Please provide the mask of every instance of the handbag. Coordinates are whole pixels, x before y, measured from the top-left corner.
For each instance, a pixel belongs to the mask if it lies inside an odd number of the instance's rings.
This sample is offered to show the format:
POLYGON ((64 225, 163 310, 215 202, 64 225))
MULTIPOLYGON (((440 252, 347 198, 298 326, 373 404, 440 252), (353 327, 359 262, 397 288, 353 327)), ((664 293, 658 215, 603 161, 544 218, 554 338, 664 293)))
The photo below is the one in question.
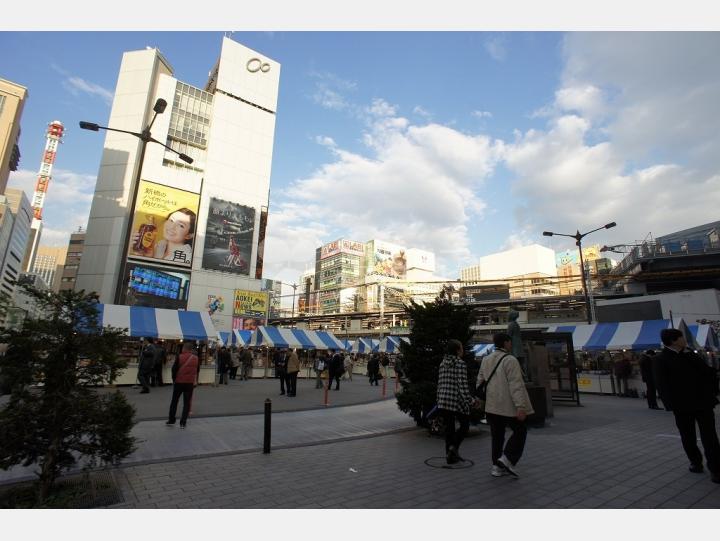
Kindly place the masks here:
POLYGON ((485 409, 487 394, 487 388, 489 381, 490 381, 505 357, 509 356, 511 354, 507 353, 502 356, 491 373, 487 380, 484 380, 477 388, 475 392, 475 396, 477 400, 475 409, 479 411, 480 413, 484 413, 485 409))

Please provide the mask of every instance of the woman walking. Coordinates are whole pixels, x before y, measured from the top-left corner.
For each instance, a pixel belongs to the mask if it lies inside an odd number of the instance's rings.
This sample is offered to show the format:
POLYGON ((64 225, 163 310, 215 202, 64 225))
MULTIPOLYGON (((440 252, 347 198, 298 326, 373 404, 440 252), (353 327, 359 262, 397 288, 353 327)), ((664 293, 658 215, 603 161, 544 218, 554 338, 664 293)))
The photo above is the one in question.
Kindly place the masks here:
POLYGON ((175 425, 177 408, 180 395, 183 395, 183 408, 180 421, 180 428, 185 428, 190 409, 191 402, 194 388, 197 384, 198 373, 199 369, 199 361, 197 356, 191 352, 192 344, 189 342, 185 342, 182 348, 182 352, 176 361, 177 369, 175 373, 173 391, 169 412, 169 417, 166 425, 171 426, 175 425))

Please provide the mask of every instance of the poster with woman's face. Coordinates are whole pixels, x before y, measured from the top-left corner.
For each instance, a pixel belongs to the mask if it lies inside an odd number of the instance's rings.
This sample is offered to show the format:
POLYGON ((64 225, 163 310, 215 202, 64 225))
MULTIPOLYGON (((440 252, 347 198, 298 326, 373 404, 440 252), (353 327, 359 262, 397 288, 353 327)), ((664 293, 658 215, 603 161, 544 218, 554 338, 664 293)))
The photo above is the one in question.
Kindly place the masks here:
POLYGON ((202 264, 204 269, 243 275, 249 275, 251 263, 252 245, 255 226, 255 209, 253 208, 211 197, 209 206, 202 264))
POLYGON ((151 260, 187 267, 191 266, 199 203, 199 194, 146 181, 141 180, 134 212, 131 232, 128 249, 128 258, 151 260))

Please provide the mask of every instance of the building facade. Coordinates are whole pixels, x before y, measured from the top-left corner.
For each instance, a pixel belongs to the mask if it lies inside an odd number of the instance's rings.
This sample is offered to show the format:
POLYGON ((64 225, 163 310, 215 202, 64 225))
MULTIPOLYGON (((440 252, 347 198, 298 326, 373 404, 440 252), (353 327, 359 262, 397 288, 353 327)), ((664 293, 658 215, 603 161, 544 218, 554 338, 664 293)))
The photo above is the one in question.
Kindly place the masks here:
MULTIPOLYGON (((65 263, 62 268, 58 287, 59 291, 68 290, 79 290, 84 288, 80 287, 76 287, 78 274, 81 262, 83 258, 86 236, 86 232, 82 231, 78 231, 71 234, 67 249, 65 263)), ((96 290, 85 290, 89 293, 96 290)))
POLYGON ((49 289, 55 292, 59 292, 60 281, 65 263, 68 247, 52 247, 40 245, 38 248, 33 267, 31 270, 33 274, 40 276, 47 285, 49 289))
MULTIPOLYGON (((148 144, 141 172, 137 173, 140 145, 135 137, 107 131, 85 242, 85 256, 81 261, 76 287, 99 292, 101 302, 204 311, 215 298, 234 299, 234 290, 261 291, 263 252, 280 70, 280 64, 228 38, 223 38, 219 57, 203 90, 176 80, 171 65, 156 48, 124 53, 109 121, 112 128, 140 131, 153 116, 153 107, 159 97, 167 101, 167 110, 158 116, 152 128, 153 137, 195 160, 189 165, 159 145, 148 144)), ((212 315, 219 331, 232 329, 233 302, 226 302, 212 315)))
POLYGON ((0 78, 0 195, 5 192, 10 172, 17 170, 20 160, 19 140, 21 132, 20 121, 28 91, 25 87, 0 78))
MULTIPOLYGON (((32 210, 29 200, 22 190, 7 188, 4 196, 0 196, 0 291, 5 299, 13 304, 18 281, 22 272, 22 259, 25 253, 32 221, 32 210)), ((12 317, 14 311, 10 310, 3 324, 8 323, 7 317, 12 317)))

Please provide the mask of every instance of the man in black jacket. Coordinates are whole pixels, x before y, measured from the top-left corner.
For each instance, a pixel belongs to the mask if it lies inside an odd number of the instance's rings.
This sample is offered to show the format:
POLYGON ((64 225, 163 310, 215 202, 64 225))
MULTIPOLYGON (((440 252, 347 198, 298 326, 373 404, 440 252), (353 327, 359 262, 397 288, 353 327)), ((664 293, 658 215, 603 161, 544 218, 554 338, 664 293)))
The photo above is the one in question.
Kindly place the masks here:
POLYGON ((715 372, 696 354, 686 349, 687 343, 684 334, 676 329, 664 329, 661 333, 661 340, 664 346, 663 351, 654 358, 655 380, 663 403, 667 411, 673 411, 684 449, 690 461, 689 470, 694 473, 703 473, 702 455, 697 445, 696 428, 697 424, 705 454, 705 458, 714 483, 720 483, 720 444, 716 430, 713 408, 719 403, 716 397, 718 385, 715 372))
POLYGON ((279 379, 280 381, 281 396, 286 394, 285 386, 287 377, 287 359, 288 355, 285 349, 281 350, 277 349, 273 357, 273 361, 275 369, 275 377, 279 379))
POLYGON ((653 371, 653 361, 655 354, 655 350, 648 350, 640 357, 640 368, 642 381, 646 384, 646 396, 649 409, 661 409, 657 403, 657 394, 653 371))

